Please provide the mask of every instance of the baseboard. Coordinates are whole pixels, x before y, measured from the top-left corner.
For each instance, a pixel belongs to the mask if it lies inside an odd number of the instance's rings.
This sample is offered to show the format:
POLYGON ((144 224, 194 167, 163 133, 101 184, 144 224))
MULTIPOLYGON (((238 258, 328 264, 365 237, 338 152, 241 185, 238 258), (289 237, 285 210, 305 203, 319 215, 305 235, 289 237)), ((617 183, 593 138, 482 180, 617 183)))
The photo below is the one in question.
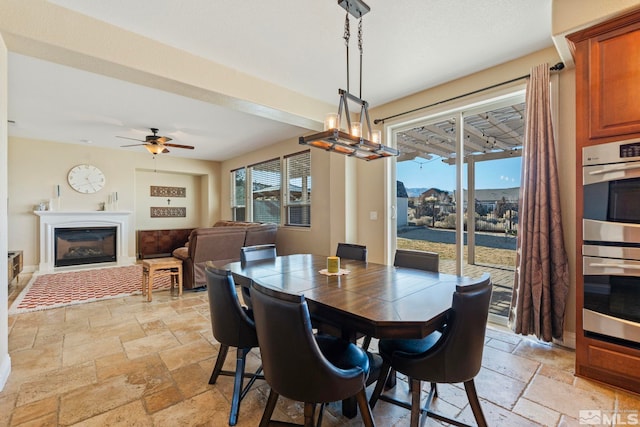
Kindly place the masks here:
POLYGON ((35 273, 38 269, 38 265, 27 265, 23 266, 23 269, 20 274, 25 273, 35 273))
POLYGON ((11 370, 11 360, 9 354, 6 354, 3 358, 0 364, 0 392, 3 390, 5 385, 8 380, 11 370))
POLYGON ((553 343, 555 344, 575 350, 576 346, 576 333, 574 332, 564 331, 562 340, 554 339, 553 338, 553 343))

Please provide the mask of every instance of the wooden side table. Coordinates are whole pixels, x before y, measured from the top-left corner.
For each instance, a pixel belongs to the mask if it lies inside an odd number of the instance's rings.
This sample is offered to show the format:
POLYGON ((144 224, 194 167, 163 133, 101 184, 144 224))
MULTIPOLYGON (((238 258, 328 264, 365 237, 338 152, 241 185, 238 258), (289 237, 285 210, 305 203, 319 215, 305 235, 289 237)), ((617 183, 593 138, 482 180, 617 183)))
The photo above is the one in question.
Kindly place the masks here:
POLYGON ((182 276, 182 260, 172 257, 165 258, 159 258, 143 260, 142 294, 147 296, 147 301, 152 301, 152 297, 153 281, 160 277, 167 276, 171 276, 171 290, 173 291, 176 280, 177 280, 180 297, 182 294, 183 287, 182 276))

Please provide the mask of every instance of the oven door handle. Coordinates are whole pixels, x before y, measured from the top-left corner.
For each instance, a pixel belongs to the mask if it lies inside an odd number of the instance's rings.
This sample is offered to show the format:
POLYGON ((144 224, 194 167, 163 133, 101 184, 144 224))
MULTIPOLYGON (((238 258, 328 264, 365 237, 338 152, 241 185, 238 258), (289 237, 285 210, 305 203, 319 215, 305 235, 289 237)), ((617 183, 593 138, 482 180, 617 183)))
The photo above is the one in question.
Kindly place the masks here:
POLYGON ((588 174, 593 176, 618 171, 623 171, 636 169, 640 169, 640 162, 634 162, 626 164, 618 165, 614 165, 606 167, 602 169, 593 170, 588 172, 588 174))
POLYGON ((640 265, 630 264, 623 264, 603 263, 589 263, 589 267, 612 268, 610 267, 616 268, 627 269, 640 270, 640 265))

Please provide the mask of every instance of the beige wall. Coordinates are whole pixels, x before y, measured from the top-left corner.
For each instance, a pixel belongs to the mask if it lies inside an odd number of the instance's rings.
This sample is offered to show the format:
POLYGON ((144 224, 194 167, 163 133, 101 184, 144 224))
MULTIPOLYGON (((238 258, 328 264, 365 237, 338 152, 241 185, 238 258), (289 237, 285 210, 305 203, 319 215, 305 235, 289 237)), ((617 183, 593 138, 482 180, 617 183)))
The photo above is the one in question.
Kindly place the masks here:
MULTIPOLYGON (((143 152, 132 152, 115 149, 98 148, 87 145, 68 144, 18 138, 10 138, 8 151, 9 165, 8 177, 9 191, 9 247, 13 249, 23 249, 25 270, 33 269, 39 261, 38 217, 33 213, 35 205, 42 201, 47 201, 53 196, 54 186, 61 185, 61 210, 68 211, 98 210, 100 202, 107 202, 109 193, 118 192, 118 210, 136 212, 130 216, 129 254, 135 254, 135 229, 186 228, 211 224, 220 217, 219 200, 219 164, 215 162, 193 160, 161 155, 154 160, 150 154, 143 152), (149 186, 154 180, 154 175, 158 176, 160 185, 186 186, 189 195, 189 217, 180 219, 149 218, 149 186), (106 186, 96 194, 82 194, 73 190, 67 183, 67 174, 74 165, 85 163, 95 165, 103 171, 106 177, 106 186)), ((172 202, 179 203, 176 198, 172 202)))
POLYGON ((135 175, 135 191, 136 195, 135 212, 135 223, 138 230, 170 229, 183 228, 195 228, 207 224, 208 217, 203 208, 203 195, 210 194, 206 189, 202 191, 203 177, 206 185, 206 175, 199 175, 142 170, 136 170, 135 175), (150 217, 150 207, 186 207, 186 217, 164 218, 150 217), (186 187, 186 197, 151 197, 150 192, 150 186, 186 187))
MULTIPOLYGON (((7 50, 1 35, 0 36, 0 95, 0 115, 0 254, 6 253, 8 249, 7 226, 7 124, 8 115, 6 94, 8 86, 7 71, 7 50)), ((2 390, 8 378, 11 368, 11 364, 8 349, 8 319, 7 310, 8 288, 4 286, 4 282, 0 282, 0 325, 0 391, 2 390)), ((0 265, 0 278, 8 278, 7 264, 3 261, 0 265)))

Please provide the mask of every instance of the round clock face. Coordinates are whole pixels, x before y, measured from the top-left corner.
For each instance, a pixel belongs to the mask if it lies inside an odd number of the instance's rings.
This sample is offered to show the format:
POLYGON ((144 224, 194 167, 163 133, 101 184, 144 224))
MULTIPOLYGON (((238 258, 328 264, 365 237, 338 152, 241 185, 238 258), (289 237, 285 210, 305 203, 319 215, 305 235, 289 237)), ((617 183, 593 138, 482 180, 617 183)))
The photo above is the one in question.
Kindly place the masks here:
POLYGON ((105 183, 105 177, 102 171, 96 167, 91 165, 82 164, 74 167, 69 171, 68 180, 69 185, 75 190, 81 193, 96 193, 104 187, 105 183))

